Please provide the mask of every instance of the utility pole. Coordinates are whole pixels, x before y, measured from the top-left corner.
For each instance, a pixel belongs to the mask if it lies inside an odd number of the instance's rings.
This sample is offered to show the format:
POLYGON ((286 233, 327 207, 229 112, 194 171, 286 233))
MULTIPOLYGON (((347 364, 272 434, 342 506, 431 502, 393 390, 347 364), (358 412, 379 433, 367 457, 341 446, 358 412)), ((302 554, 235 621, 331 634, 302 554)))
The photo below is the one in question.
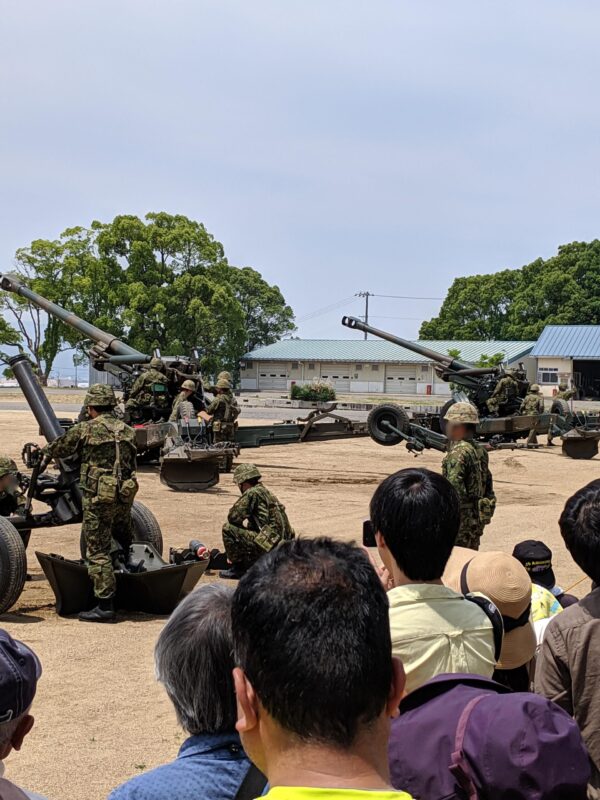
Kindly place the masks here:
MULTIPOLYGON (((369 321, 369 297, 374 295, 368 291, 362 291, 355 294, 355 296, 360 297, 365 297, 365 308, 364 321, 367 325, 369 321)), ((365 341, 369 337, 365 331, 364 336, 365 341)))

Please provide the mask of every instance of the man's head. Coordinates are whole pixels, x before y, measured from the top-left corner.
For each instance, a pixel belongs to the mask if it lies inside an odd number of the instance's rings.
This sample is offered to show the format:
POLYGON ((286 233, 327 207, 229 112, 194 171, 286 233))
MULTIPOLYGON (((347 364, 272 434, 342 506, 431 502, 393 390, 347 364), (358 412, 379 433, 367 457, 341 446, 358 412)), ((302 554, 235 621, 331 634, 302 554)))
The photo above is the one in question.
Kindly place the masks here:
POLYGON ((233 473, 233 481, 239 488, 242 493, 252 486, 256 485, 261 480, 261 474, 258 468, 253 464, 239 464, 235 469, 233 473))
POLYGON ((13 639, 6 631, 0 629, 0 760, 6 758, 12 749, 20 750, 24 739, 33 726, 34 720, 29 711, 36 693, 37 684, 42 672, 41 664, 34 652, 21 642, 13 639))
POLYGON ((217 381, 221 380, 225 380, 231 383, 233 379, 231 373, 227 371, 221 371, 218 375, 217 377, 217 381))
POLYGON ((457 441, 473 435, 479 420, 477 409, 471 403, 465 402, 457 402, 450 406, 444 417, 447 424, 447 435, 453 441, 457 441))
POLYGON ((458 494, 447 479, 427 469, 407 468, 390 476, 381 483, 373 496, 370 506, 370 517, 382 559, 391 572, 395 571, 389 555, 399 570, 411 581, 428 581, 440 579, 457 537, 460 523, 460 509, 458 494))
POLYGON ((232 604, 232 620, 236 667, 234 675, 238 705, 238 728, 249 756, 263 771, 274 752, 305 744, 343 751, 351 750, 368 740, 376 748, 381 738, 385 752, 390 717, 395 714, 404 683, 400 662, 392 660, 387 596, 365 553, 351 544, 320 538, 287 541, 258 560, 239 582, 232 604))
POLYGON ((158 370, 162 372, 165 368, 164 363, 161 358, 157 357, 152 357, 149 363, 150 368, 158 370))
POLYGON ((217 392, 222 393, 228 392, 232 389, 231 384, 229 380, 225 378, 219 378, 216 384, 216 388, 217 392))
POLYGON ((189 396, 196 391, 196 387, 195 383, 191 380, 187 379, 182 384, 181 388, 183 392, 185 392, 187 396, 189 396))
POLYGON ((539 384, 535 383, 530 386, 530 392, 534 394, 540 394, 541 390, 539 384))
POLYGON ((579 490, 567 500, 559 521, 559 527, 567 548, 577 565, 596 583, 600 583, 600 480, 596 479, 579 490))
POLYGON ((112 386, 105 384, 93 384, 88 390, 84 399, 84 405, 88 410, 88 414, 93 418, 99 414, 107 411, 111 411, 117 404, 117 400, 112 386))
POLYGON ((231 609, 232 589, 215 583, 199 587, 187 596, 174 611, 159 637, 155 650, 156 677, 164 686, 175 708, 179 723, 190 735, 234 731, 236 719, 236 707, 232 673, 233 667, 231 631, 231 609))
POLYGON ((526 540, 515 545, 512 555, 524 566, 530 576, 533 583, 543 586, 551 591, 555 587, 556 581, 552 566, 552 551, 544 542, 536 540, 526 540))
POLYGON ((560 391, 566 391, 568 387, 567 383, 563 381, 559 383, 559 387, 558 387, 560 391))
POLYGON ((13 459, 6 457, 0 457, 0 491, 5 491, 17 486, 18 482, 18 471, 17 466, 13 459))

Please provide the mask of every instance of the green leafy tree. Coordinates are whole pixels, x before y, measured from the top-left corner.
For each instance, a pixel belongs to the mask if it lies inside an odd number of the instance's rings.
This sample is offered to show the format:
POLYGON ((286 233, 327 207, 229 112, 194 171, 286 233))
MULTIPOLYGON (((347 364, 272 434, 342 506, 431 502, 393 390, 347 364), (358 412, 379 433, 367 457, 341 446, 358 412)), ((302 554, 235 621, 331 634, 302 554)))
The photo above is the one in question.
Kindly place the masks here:
POLYGON ((490 356, 486 354, 482 354, 479 359, 475 363, 475 365, 482 368, 500 366, 506 359, 506 355, 502 352, 498 352, 490 356))
MULTIPOLYGON (((227 262, 222 245, 200 223, 183 216, 161 212, 148 214, 144 220, 131 215, 117 216, 111 223, 93 222, 89 228, 70 228, 54 241, 38 240, 17 252, 16 266, 23 279, 37 292, 148 354, 158 347, 164 354, 186 354, 196 347, 200 350, 203 370, 211 374, 226 366, 232 371, 247 348, 271 343, 294 329, 293 314, 278 287, 269 285, 257 271, 249 267, 238 269, 227 262)), ((47 380, 58 352, 75 347, 81 355, 88 346, 82 335, 17 296, 4 294, 2 301, 43 380, 47 380)))
POLYGON ((600 241, 596 240, 588 243, 575 242, 558 247, 557 254, 546 260, 540 258, 518 269, 506 270, 491 274, 457 278, 450 288, 437 317, 423 323, 420 332, 421 338, 494 339, 503 340, 517 339, 528 340, 538 338, 545 326, 551 324, 600 324, 600 241))

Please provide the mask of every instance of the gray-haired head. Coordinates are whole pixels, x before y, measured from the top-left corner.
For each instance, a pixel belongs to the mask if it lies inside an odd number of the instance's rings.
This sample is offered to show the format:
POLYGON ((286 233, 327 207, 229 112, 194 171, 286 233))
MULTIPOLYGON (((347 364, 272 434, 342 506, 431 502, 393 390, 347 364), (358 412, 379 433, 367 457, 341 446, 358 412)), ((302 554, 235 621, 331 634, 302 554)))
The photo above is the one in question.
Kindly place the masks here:
POLYGON ((157 678, 163 685, 175 708, 179 723, 189 734, 213 733, 233 731, 237 717, 232 673, 233 667, 231 628, 231 602, 234 589, 216 584, 200 586, 184 599, 173 613, 160 635, 155 648, 155 665, 157 678))

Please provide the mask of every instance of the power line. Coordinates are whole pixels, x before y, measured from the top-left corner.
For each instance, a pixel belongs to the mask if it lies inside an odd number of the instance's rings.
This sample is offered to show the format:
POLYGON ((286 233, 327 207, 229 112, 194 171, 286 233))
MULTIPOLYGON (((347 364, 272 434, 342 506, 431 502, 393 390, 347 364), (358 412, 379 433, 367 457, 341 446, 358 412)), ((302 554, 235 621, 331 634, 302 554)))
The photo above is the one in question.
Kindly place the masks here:
POLYGON ((446 298, 440 297, 416 296, 401 296, 395 295, 373 294, 372 292, 371 296, 390 299, 416 300, 443 300, 446 298))
POLYGON ((355 302, 355 295, 339 300, 327 306, 315 310, 297 319, 296 322, 299 323, 304 322, 333 311, 348 303, 355 302))

